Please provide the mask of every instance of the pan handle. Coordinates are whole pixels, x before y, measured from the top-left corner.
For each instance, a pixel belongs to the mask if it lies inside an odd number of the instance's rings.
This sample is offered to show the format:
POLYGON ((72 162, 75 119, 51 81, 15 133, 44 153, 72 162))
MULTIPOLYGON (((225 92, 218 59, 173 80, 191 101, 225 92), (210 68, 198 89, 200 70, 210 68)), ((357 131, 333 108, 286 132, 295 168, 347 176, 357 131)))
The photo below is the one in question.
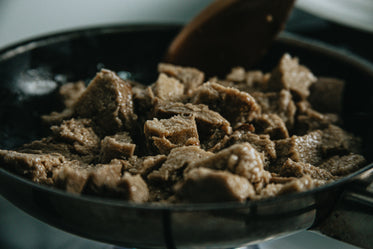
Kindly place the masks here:
POLYGON ((329 216, 329 217, 316 227, 314 229, 326 235, 348 243, 356 245, 365 248, 373 248, 373 168, 360 175, 349 184, 348 184, 339 201, 336 207, 329 216))

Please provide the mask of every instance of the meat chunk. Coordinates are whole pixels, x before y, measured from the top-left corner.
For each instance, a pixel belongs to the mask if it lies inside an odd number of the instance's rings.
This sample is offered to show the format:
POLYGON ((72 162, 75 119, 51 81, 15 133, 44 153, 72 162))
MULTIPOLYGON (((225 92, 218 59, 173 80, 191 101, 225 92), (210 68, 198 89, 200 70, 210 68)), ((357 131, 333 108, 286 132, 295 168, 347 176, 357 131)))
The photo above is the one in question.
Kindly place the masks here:
POLYGON ((240 131, 235 131, 232 135, 224 139, 214 147, 211 151, 217 152, 223 149, 231 146, 234 144, 244 143, 246 142, 248 143, 259 152, 264 154, 264 163, 266 167, 277 158, 275 147, 275 143, 272 141, 268 135, 259 135, 243 130, 238 130, 240 131))
POLYGON ((209 202, 221 202, 238 201, 242 202, 255 195, 255 191, 251 183, 245 178, 226 171, 216 170, 204 168, 194 168, 185 175, 185 179, 183 183, 178 185, 176 188, 177 195, 184 201, 196 203, 209 202))
POLYGON ((147 140, 158 149, 159 152, 163 154, 168 154, 170 150, 176 147, 191 145, 199 145, 199 141, 197 128, 194 116, 184 116, 178 115, 168 119, 163 119, 159 120, 155 118, 155 119, 146 121, 144 127, 144 132, 147 140))
POLYGON ((219 84, 225 87, 232 87, 244 92, 251 93, 259 90, 263 90, 267 89, 267 84, 271 74, 264 74, 260 71, 257 70, 244 72, 242 67, 238 67, 232 69, 231 73, 227 75, 225 80, 219 79, 216 77, 209 78, 209 82, 219 84))
POLYGON ((342 110, 342 104, 344 89, 344 81, 334 78, 320 77, 310 88, 310 94, 309 98, 308 98, 312 105, 314 109, 323 113, 340 113, 342 110))
POLYGON ((174 77, 184 84, 184 90, 185 94, 190 95, 192 94, 194 90, 198 88, 198 86, 202 84, 204 80, 204 73, 195 68, 187 67, 176 66, 171 64, 161 63, 158 66, 158 70, 160 73, 164 73, 170 76, 174 77))
POLYGON ((245 92, 240 91, 234 88, 228 88, 215 83, 208 82, 202 85, 195 93, 192 100, 192 103, 197 104, 205 104, 209 106, 209 108, 219 113, 228 120, 231 124, 243 123, 252 121, 260 112, 260 106, 256 102, 254 98, 249 94, 245 92))
POLYGON ((231 72, 226 76, 226 79, 230 81, 238 82, 242 82, 246 80, 246 72, 244 68, 242 67, 234 67, 236 68, 232 68, 231 72))
POLYGON ((199 134, 204 133, 211 133, 208 131, 215 131, 216 129, 220 129, 226 133, 226 134, 230 134, 232 131, 232 129, 229 122, 225 119, 218 113, 211 110, 205 105, 195 105, 188 103, 189 104, 177 103, 156 103, 155 110, 155 116, 163 118, 168 118, 175 115, 188 116, 194 115, 197 125, 198 131, 199 129, 199 134))
POLYGON ((311 105, 308 101, 304 100, 297 103, 297 107, 298 111, 297 121, 295 129, 296 134, 300 135, 305 134, 310 131, 318 129, 323 129, 327 128, 331 124, 335 124, 340 123, 339 115, 331 113, 323 114, 313 109, 312 109, 311 105))
POLYGON ((341 155, 346 154, 351 152, 357 154, 361 153, 362 142, 361 139, 335 125, 329 125, 327 129, 322 130, 322 143, 321 150, 325 156, 336 155, 341 155))
POLYGON ((47 115, 42 115, 42 119, 45 123, 50 124, 58 124, 62 122, 64 120, 72 118, 74 113, 73 107, 75 103, 77 100, 85 90, 86 89, 85 85, 83 81, 77 81, 79 82, 72 83, 68 83, 64 85, 61 86, 59 90, 59 94, 61 97, 65 108, 63 111, 59 112, 55 112, 55 111, 47 115))
POLYGON ((184 91, 184 85, 179 82, 180 81, 174 78, 170 77, 169 77, 165 74, 161 73, 158 78, 153 87, 153 91, 155 96, 162 100, 167 101, 178 101, 182 99, 184 91))
POLYGON ((261 190, 260 194, 260 198, 267 197, 271 197, 284 194, 297 192, 306 191, 310 189, 321 185, 325 183, 325 182, 312 179, 310 176, 306 175, 302 177, 294 179, 291 181, 287 183, 283 184, 272 184, 274 183, 269 184, 264 188, 261 190))
POLYGON ((160 170, 155 170, 148 175, 148 179, 153 181, 164 182, 162 181, 175 182, 181 179, 183 174, 182 173, 185 168, 192 162, 202 160, 209 157, 213 155, 213 153, 205 151, 196 146, 190 146, 186 147, 174 148, 168 156, 167 159, 159 169, 160 170))
POLYGON ((358 154, 354 154, 352 153, 347 155, 341 156, 337 155, 331 157, 318 166, 320 168, 324 169, 328 171, 332 174, 336 176, 344 176, 354 172, 355 171, 366 165, 367 161, 365 160, 364 156, 358 154))
POLYGON ((267 114, 275 114, 279 116, 285 123, 288 129, 292 128, 294 124, 296 110, 296 106, 293 100, 290 92, 286 90, 282 90, 279 92, 270 92, 266 93, 260 92, 253 92, 252 95, 255 99, 262 109, 262 113, 267 114))
POLYGON ((104 69, 102 69, 90 83, 85 91, 81 95, 79 99, 75 102, 74 109, 76 115, 85 118, 93 118, 93 120, 100 128, 104 134, 109 134, 120 129, 124 129, 131 130, 133 122, 137 117, 134 115, 133 108, 132 93, 131 86, 128 82, 121 80, 114 72, 104 69))
POLYGON ((133 156, 136 146, 133 142, 128 132, 120 132, 112 136, 107 136, 102 140, 101 141, 101 145, 100 158, 101 162, 108 162, 115 158, 119 158, 128 157, 126 158, 133 156))
POLYGON ((279 159, 279 163, 281 164, 289 158, 296 162, 308 163, 314 165, 318 165, 322 160, 322 156, 320 148, 323 143, 322 136, 322 131, 315 131, 303 136, 299 136, 293 135, 292 137, 275 141, 277 155, 279 159))
POLYGON ((63 98, 63 102, 66 108, 71 108, 77 100, 85 90, 86 89, 85 85, 83 81, 77 81, 79 82, 72 83, 68 83, 60 87, 59 92, 60 96, 63 98))
POLYGON ((256 118, 256 119, 254 123, 256 132, 262 134, 266 134, 270 135, 271 139, 275 140, 280 139, 288 138, 289 137, 289 133, 285 123, 284 122, 278 115, 274 114, 263 114, 256 118))
POLYGON ((40 183, 48 184, 52 184, 54 182, 50 176, 53 169, 61 165, 65 160, 63 156, 59 154, 35 154, 23 153, 14 151, 0 150, 0 165, 10 171, 30 179, 35 182, 40 183))
POLYGON ((306 163, 299 162, 295 162, 289 158, 285 162, 282 166, 279 173, 282 176, 291 177, 295 177, 299 178, 304 176, 308 174, 311 178, 316 179, 329 181, 334 179, 333 175, 328 171, 322 168, 316 167, 310 164, 306 163))
POLYGON ((82 162, 77 160, 72 161, 68 161, 59 167, 53 170, 52 174, 52 178, 56 187, 57 187, 71 193, 80 194, 83 190, 88 178, 89 174, 92 169, 92 165, 84 164, 82 162))
POLYGON ((93 130, 92 125, 90 119, 73 119, 75 118, 65 121, 64 120, 60 126, 52 126, 51 129, 53 132, 55 137, 62 140, 69 142, 72 144, 76 152, 80 154, 89 154, 98 152, 99 143, 100 139, 93 130))
POLYGON ((280 60, 279 64, 277 66, 272 72, 271 78, 268 83, 268 89, 271 89, 271 91, 279 91, 283 89, 290 90, 294 95, 300 99, 306 99, 309 95, 309 88, 316 80, 316 78, 309 69, 301 65, 299 65, 298 58, 292 58, 289 54, 285 54, 280 60))
POLYGON ((109 164, 104 164, 96 165, 94 169, 90 173, 86 184, 83 190, 83 193, 88 194, 101 196, 106 197, 110 197, 119 198, 135 202, 144 202, 148 200, 149 195, 149 191, 147 186, 143 179, 138 175, 133 176, 129 173, 125 172, 123 176, 121 175, 122 169, 122 165, 118 159, 109 164))
POLYGON ((264 165, 262 155, 258 152, 248 143, 242 143, 233 145, 219 152, 214 155, 198 161, 191 163, 186 170, 187 172, 194 168, 202 167, 220 170, 227 170, 231 172, 239 175, 248 179, 252 183, 264 182, 268 182, 270 176, 269 172, 264 170, 264 165))

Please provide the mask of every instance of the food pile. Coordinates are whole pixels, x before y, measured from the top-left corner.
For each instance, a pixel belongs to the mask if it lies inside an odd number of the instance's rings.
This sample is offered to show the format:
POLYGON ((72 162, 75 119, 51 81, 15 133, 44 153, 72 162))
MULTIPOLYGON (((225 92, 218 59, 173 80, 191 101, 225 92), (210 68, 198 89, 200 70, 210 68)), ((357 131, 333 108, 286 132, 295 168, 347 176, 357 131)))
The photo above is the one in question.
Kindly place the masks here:
POLYGON ((340 128, 342 121, 340 117, 344 82, 333 78, 316 78, 309 69, 299 64, 298 59, 285 54, 270 74, 259 71, 245 71, 242 67, 233 68, 224 80, 216 77, 205 80, 204 73, 197 69, 162 63, 158 65, 159 77, 152 85, 146 86, 133 81, 122 79, 112 71, 104 69, 99 72, 86 88, 84 82, 68 83, 58 89, 66 109, 41 117, 50 126, 51 136, 26 144, 15 150, 0 150, 0 166, 39 183, 56 187, 73 193, 115 198, 137 202, 220 202, 253 200, 294 192, 307 190, 336 180, 353 172, 365 165, 366 161, 361 154, 361 139, 340 128))

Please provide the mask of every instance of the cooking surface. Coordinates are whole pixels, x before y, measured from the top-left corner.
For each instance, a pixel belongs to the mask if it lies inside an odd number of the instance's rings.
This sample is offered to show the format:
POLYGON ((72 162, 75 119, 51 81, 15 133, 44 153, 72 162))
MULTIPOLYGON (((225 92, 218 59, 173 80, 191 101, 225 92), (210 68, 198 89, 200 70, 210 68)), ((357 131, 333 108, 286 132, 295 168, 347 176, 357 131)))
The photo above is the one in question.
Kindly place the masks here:
MULTIPOLYGON (((55 8, 59 8, 67 11, 70 1, 65 1, 57 6, 51 4, 44 6, 43 11, 36 19, 37 13, 32 14, 31 8, 36 8, 37 4, 32 6, 26 1, 14 1, 6 0, 0 2, 0 47, 15 41, 39 34, 57 29, 59 30, 79 26, 87 26, 88 23, 93 24, 113 23, 120 21, 136 21, 136 14, 128 15, 124 17, 116 11, 114 16, 108 17, 108 13, 114 10, 114 4, 108 4, 104 9, 106 16, 99 11, 101 5, 94 1, 96 11, 88 13, 81 12, 84 6, 77 4, 76 8, 68 18, 64 15, 57 16, 55 8), (53 19, 51 23, 42 22, 43 17, 53 19), (24 19, 17 19, 20 15, 24 19), (14 29, 14 33, 9 31, 14 29)), ((53 248, 113 248, 111 246, 84 239, 61 231, 44 224, 17 209, 0 197, 0 242, 1 248, 53 248)), ((373 51, 369 46, 373 41, 373 35, 334 24, 315 17, 296 9, 291 17, 286 30, 308 37, 314 38, 339 47, 347 51, 351 51, 364 57, 368 60, 373 61, 373 51)), ((343 248, 357 248, 310 232, 300 232, 300 233, 284 238, 259 244, 260 248, 343 248)), ((165 22, 169 21, 178 22, 183 22, 199 10, 201 4, 197 1, 191 1, 190 7, 181 15, 174 15, 170 17, 151 15, 144 21, 152 21, 165 22)), ((135 8, 134 4, 127 4, 127 10, 135 8)), ((180 9, 182 6, 168 6, 168 8, 180 9)), ((169 1, 158 1, 164 6, 169 1)), ((138 1, 144 4, 151 1, 138 1)), ((203 5, 210 1, 203 0, 203 5)), ((34 2, 42 4, 42 0, 34 2)))

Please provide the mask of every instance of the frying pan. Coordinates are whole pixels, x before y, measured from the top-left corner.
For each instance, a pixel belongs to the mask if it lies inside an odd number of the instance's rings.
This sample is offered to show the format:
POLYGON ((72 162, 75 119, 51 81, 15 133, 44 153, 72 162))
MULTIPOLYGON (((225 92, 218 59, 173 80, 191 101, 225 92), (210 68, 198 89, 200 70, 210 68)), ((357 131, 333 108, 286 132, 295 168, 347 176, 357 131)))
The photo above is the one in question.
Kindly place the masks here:
MULTIPOLYGON (((330 184, 306 192, 290 194, 279 197, 241 203, 182 204, 164 205, 147 203, 139 204, 118 200, 76 195, 46 186, 39 185, 0 168, 0 194, 19 208, 44 222, 61 229, 84 237, 120 246, 146 248, 183 248, 200 247, 221 248, 242 246, 308 229, 315 229, 340 239, 372 249, 373 213, 373 192, 370 184, 373 180, 373 163, 361 170, 330 184)), ((114 26, 73 31, 37 38, 3 49, 0 53, 0 149, 11 149, 44 136, 46 128, 41 124, 39 116, 62 108, 56 99, 58 86, 69 81, 88 80, 102 67, 111 69, 145 83, 152 83, 157 77, 156 67, 170 42, 179 30, 180 26, 160 25, 137 25, 131 26, 114 26)), ((282 34, 275 42, 267 54, 256 67, 268 71, 273 68, 283 53, 288 52, 299 57, 302 64, 307 65, 316 75, 333 76, 343 79, 347 82, 343 115, 346 129, 364 138, 364 154, 371 163, 373 152, 373 135, 371 129, 373 125, 373 67, 359 58, 288 34, 282 34)))

